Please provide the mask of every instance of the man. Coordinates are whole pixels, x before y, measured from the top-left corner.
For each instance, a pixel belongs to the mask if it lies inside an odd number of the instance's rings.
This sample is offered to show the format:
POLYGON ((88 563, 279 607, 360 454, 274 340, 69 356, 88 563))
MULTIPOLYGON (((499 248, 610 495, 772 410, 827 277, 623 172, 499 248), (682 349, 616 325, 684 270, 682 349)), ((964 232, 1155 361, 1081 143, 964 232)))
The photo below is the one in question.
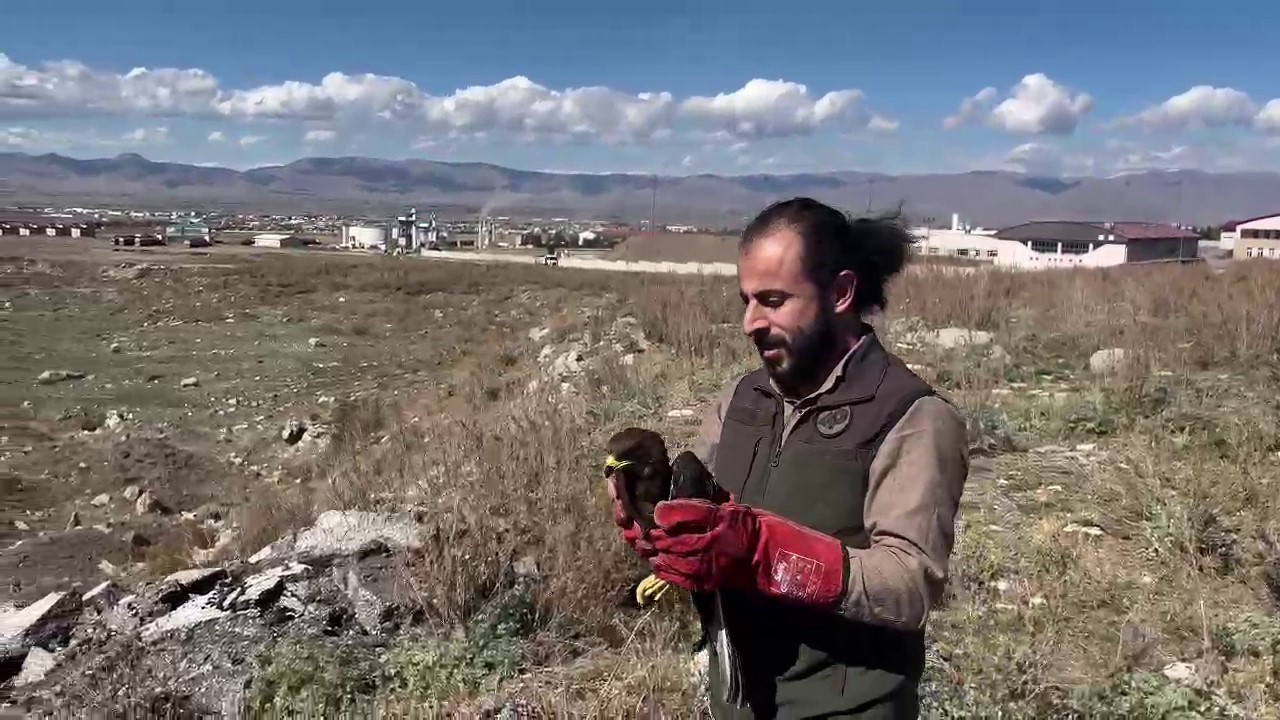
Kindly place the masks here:
POLYGON ((659 527, 644 537, 636 526, 621 519, 626 541, 650 562, 657 577, 693 591, 721 590, 725 621, 738 648, 748 708, 740 710, 723 703, 721 679, 711 672, 710 695, 716 717, 803 717, 916 718, 919 712, 917 687, 923 669, 925 619, 943 590, 954 537, 954 520, 968 471, 966 427, 957 410, 883 347, 864 317, 886 305, 885 285, 906 263, 911 237, 904 227, 892 219, 850 219, 833 208, 805 197, 770 205, 746 228, 740 241, 738 280, 744 306, 743 331, 755 344, 764 366, 727 387, 703 427, 699 453, 732 498, 721 506, 693 499, 659 502, 654 516, 659 527))

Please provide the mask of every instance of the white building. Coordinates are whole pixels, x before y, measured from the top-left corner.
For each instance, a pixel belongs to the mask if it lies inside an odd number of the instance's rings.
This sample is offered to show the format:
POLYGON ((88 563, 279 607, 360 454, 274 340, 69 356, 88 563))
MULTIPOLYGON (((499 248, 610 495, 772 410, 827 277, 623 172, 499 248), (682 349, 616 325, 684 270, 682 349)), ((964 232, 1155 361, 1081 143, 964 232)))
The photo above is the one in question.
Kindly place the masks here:
POLYGON ((375 249, 380 250, 385 247, 388 231, 387 226, 367 225, 357 225, 343 224, 340 229, 340 247, 351 249, 375 249))
POLYGON ((305 247, 307 243, 304 239, 295 235, 288 233, 260 233, 252 237, 252 244, 254 247, 275 248, 296 248, 305 247))
POLYGON ((1233 259, 1280 258, 1280 213, 1225 224, 1223 228, 1221 248, 1231 248, 1233 259), (1232 236, 1230 247, 1226 240, 1229 231, 1232 236))
POLYGON ((1198 255, 1199 235, 1175 226, 1147 223, 1100 223, 1057 221, 1023 223, 1000 230, 966 229, 954 217, 951 230, 918 229, 912 232, 918 237, 916 249, 921 255, 965 258, 1017 269, 1044 269, 1082 267, 1106 267, 1128 263, 1194 260, 1198 255))

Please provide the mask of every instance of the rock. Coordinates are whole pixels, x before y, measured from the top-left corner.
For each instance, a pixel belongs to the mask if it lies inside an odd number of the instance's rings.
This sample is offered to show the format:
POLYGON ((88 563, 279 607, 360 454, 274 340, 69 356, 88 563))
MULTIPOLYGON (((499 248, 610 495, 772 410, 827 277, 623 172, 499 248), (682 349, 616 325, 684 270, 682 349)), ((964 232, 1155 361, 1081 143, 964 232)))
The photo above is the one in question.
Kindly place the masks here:
POLYGON ((66 381, 82 379, 86 377, 85 373, 77 371, 63 370, 46 370, 39 375, 37 379, 38 383, 44 385, 53 384, 66 381))
POLYGON ((105 418, 104 425, 108 430, 113 432, 121 428, 124 423, 124 419, 118 411, 113 409, 108 411, 105 418))
POLYGON ((68 519, 65 529, 68 530, 72 530, 81 526, 81 520, 78 511, 73 511, 68 519))
POLYGON ((227 616, 227 612, 217 607, 217 599, 212 593, 191 598, 171 612, 156 619, 141 628, 142 640, 152 640, 163 634, 227 616))
POLYGON ((91 499, 91 504, 96 507, 101 507, 107 505, 110 501, 110 496, 106 493, 102 493, 91 499))
POLYGON ((193 376, 185 378, 180 381, 180 388, 194 388, 200 385, 199 379, 193 376))
POLYGON ((135 510, 136 514, 141 515, 152 513, 169 514, 169 508, 162 503, 151 491, 147 490, 140 494, 135 503, 135 510))
POLYGON ((513 571, 517 577, 537 579, 540 575, 536 560, 532 555, 525 555, 513 563, 513 571))
POLYGON ((112 580, 106 580, 84 594, 81 599, 82 605, 96 609, 101 613, 105 613, 116 605, 125 594, 112 580))
POLYGON ((1198 683, 1199 678, 1196 668, 1192 663, 1184 662, 1172 662, 1165 666, 1161 672, 1168 679, 1179 684, 1186 685, 1194 685, 1198 683))
POLYGON ((990 332, 953 327, 940 329, 934 332, 931 339, 937 345, 944 348, 956 348, 967 345, 986 345, 991 343, 993 338, 990 332))
POLYGON ((18 676, 13 681, 14 686, 23 686, 39 682, 57 665, 57 658, 55 654, 38 647, 29 649, 18 676))
POLYGON ((1113 348, 1100 350, 1092 354, 1089 361, 1090 371, 1099 374, 1108 374, 1122 369, 1126 361, 1126 351, 1122 348, 1113 348))
POLYGON ((157 597, 157 602, 170 607, 175 607, 183 603, 192 595, 202 595, 209 592, 223 579, 228 575, 224 568, 194 568, 173 573, 168 576, 161 582, 157 597))
POLYGON ((21 520, 15 520, 14 523, 15 528, 19 530, 26 531, 30 530, 30 526, 25 522, 21 520))
POLYGON ((552 363, 550 373, 552 377, 558 378, 581 373, 585 360, 581 347, 576 345, 557 357, 552 363))
POLYGON ((319 338, 313 337, 308 339, 308 345, 310 349, 315 349, 321 347, 325 347, 325 343, 319 338))
POLYGON ((223 609, 239 611, 255 608, 261 609, 277 601, 284 592, 286 579, 305 575, 311 568, 303 563, 291 563, 256 574, 245 579, 241 586, 228 595, 220 604, 223 609))
POLYGON ((292 554, 300 561, 331 558, 356 554, 362 547, 374 541, 381 541, 390 547, 405 547, 416 540, 420 527, 411 513, 394 514, 365 511, 344 511, 330 510, 321 514, 313 526, 300 531, 292 538, 287 538, 267 546, 250 558, 248 562, 255 564, 292 554))
POLYGON ((667 412, 667 417, 672 418, 685 418, 692 417, 696 414, 694 410, 684 408, 679 409, 674 409, 667 412))
POLYGON ((290 419, 281 433, 281 437, 285 443, 291 446, 297 444, 303 437, 307 430, 307 426, 303 423, 295 419, 290 419))
POLYGON ((549 327, 541 327, 539 328, 535 328, 529 331, 528 338, 532 341, 540 341, 552 332, 549 327))
POLYGON ((122 348, 119 343, 112 343, 109 347, 109 351, 113 354, 117 354, 121 352, 122 348))
POLYGON ((134 502, 139 498, 142 492, 141 488, 136 485, 127 486, 122 493, 122 497, 127 501, 134 502))
POLYGON ((131 549, 139 549, 147 547, 153 543, 143 534, 135 530, 131 530, 125 534, 124 541, 129 545, 131 549))
POLYGON ((79 593, 53 592, 24 608, 0 614, 0 655, 22 656, 28 648, 37 647, 49 648, 65 644, 78 618, 82 605, 79 593))

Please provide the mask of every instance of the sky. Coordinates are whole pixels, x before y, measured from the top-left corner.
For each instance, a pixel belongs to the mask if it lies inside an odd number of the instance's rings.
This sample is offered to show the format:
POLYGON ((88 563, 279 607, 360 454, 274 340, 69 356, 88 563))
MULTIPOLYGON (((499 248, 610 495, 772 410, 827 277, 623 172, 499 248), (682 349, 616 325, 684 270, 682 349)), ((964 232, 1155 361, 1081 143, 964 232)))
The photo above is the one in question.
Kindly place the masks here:
POLYGON ((96 158, 135 152, 154 160, 243 168, 286 163, 307 156, 347 156, 493 163, 527 170, 688 174, 788 173, 839 170, 910 173, 1008 169, 1047 176, 1106 175, 1147 169, 1280 170, 1280 64, 1272 44, 1242 41, 1280 20, 1280 2, 1233 0, 1229 9, 1185 0, 894 0, 821 0, 610 3, 599 0, 463 1, 206 0, 202 2, 69 0, 29 3, 6 0, 0 44, 0 150, 96 158))

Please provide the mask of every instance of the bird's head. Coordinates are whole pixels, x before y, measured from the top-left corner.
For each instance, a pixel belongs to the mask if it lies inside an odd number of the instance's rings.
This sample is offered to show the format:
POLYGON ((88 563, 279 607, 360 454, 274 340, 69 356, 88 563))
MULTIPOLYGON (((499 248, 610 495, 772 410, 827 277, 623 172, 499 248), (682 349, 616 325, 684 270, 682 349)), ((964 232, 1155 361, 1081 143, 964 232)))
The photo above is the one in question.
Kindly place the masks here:
POLYGON ((607 442, 608 457, 605 462, 604 471, 605 477, 609 477, 619 470, 635 465, 651 466, 668 464, 668 455, 664 440, 658 433, 641 428, 629 427, 614 434, 607 442))

